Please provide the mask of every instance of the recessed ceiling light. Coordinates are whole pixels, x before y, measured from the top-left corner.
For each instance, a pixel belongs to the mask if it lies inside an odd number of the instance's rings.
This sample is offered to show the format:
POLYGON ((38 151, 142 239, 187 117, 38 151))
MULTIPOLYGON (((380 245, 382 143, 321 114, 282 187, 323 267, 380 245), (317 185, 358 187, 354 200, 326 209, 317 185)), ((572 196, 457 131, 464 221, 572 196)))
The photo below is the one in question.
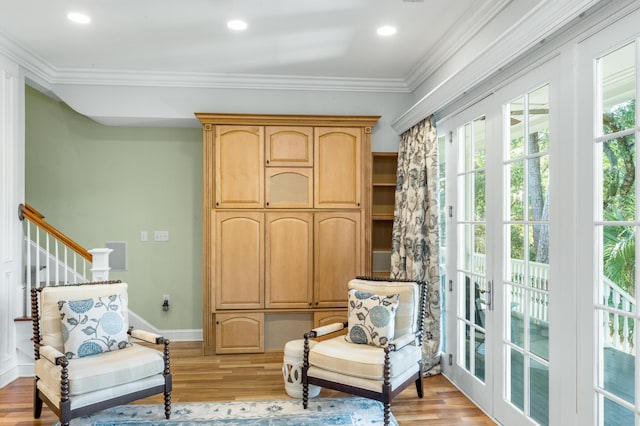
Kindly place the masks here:
POLYGON ((239 31, 247 29, 248 25, 245 21, 239 20, 235 19, 237 20, 231 20, 227 22, 227 27, 230 29, 234 30, 239 31))
POLYGON ((77 23, 84 24, 90 23, 91 19, 88 15, 82 13, 76 12, 72 12, 68 13, 67 18, 73 22, 77 23))
POLYGON ((393 26, 383 26, 377 29, 377 34, 380 36, 388 36, 392 35, 396 33, 396 28, 393 26))

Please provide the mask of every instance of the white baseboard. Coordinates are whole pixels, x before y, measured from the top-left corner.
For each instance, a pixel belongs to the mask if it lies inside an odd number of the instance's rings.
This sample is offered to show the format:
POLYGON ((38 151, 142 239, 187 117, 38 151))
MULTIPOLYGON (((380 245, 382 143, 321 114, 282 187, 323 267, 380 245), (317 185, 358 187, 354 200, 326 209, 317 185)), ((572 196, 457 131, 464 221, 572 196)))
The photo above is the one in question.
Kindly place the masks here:
POLYGON ((131 310, 129 310, 129 325, 135 328, 155 333, 161 335, 169 340, 178 342, 183 341, 203 341, 203 334, 202 329, 188 329, 162 330, 158 329, 131 310))
POLYGON ((19 377, 23 376, 20 376, 20 372, 18 366, 14 366, 14 367, 7 369, 7 370, 0 373, 0 388, 2 388, 15 380, 19 377))
POLYGON ((31 377, 35 376, 34 367, 33 361, 32 363, 28 364, 18 365, 18 373, 19 377, 31 377))

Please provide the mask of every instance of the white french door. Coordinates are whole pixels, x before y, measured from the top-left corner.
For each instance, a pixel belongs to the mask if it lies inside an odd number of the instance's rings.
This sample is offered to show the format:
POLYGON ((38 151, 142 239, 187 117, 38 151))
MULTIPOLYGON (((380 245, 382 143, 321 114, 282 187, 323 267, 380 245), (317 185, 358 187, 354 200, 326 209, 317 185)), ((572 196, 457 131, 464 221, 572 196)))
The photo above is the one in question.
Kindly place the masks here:
POLYGON ((448 139, 446 202, 448 206, 447 233, 447 272, 448 282, 447 311, 447 351, 450 355, 449 362, 445 362, 444 370, 481 408, 489 413, 493 411, 492 393, 494 386, 493 340, 494 318, 490 310, 495 297, 491 292, 491 285, 494 274, 492 263, 493 251, 486 249, 493 242, 487 239, 487 235, 494 235, 493 224, 486 220, 496 213, 487 201, 491 196, 491 186, 486 184, 495 178, 487 165, 487 157, 492 152, 487 142, 494 139, 491 127, 487 125, 486 109, 488 100, 459 114, 444 125, 447 130, 448 139))
POLYGON ((551 210, 551 161, 554 143, 551 116, 558 63, 552 60, 513 82, 466 110, 438 124, 438 129, 451 139, 446 148, 447 169, 446 206, 450 206, 447 222, 447 345, 444 372, 487 413, 503 424, 549 424, 550 317, 553 284, 550 255, 553 239, 549 225, 551 210))
POLYGON ((636 266, 640 260, 640 251, 636 250, 635 243, 640 233, 640 189, 637 184, 640 171, 640 163, 634 146, 640 135, 640 119, 636 104, 640 89, 640 30, 638 26, 640 12, 636 11, 579 44, 577 51, 577 68, 581 71, 578 83, 578 121, 584 123, 578 134, 578 180, 584 184, 579 194, 580 209, 585 212, 579 223, 579 256, 583 267, 578 269, 579 292, 578 297, 580 333, 579 348, 584 357, 578 365, 578 400, 580 425, 640 425, 640 402, 638 388, 640 384, 637 340, 639 335, 636 328, 640 321, 636 303, 639 294, 637 283, 640 272, 636 266))

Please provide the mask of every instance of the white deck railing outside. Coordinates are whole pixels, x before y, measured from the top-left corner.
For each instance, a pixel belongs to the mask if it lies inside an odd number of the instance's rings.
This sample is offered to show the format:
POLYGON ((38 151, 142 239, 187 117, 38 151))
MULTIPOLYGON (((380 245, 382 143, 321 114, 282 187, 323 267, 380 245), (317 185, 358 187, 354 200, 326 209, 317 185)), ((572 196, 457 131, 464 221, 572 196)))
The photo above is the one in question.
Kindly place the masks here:
MULTIPOLYGON (((509 266, 511 282, 520 284, 524 286, 510 286, 510 293, 507 299, 511 306, 511 312, 524 318, 526 306, 525 299, 528 292, 530 300, 528 305, 530 321, 548 326, 549 318, 548 269, 550 265, 536 262, 528 262, 529 272, 529 279, 526 283, 525 262, 519 259, 511 259, 509 266), (538 291, 527 291, 533 288, 538 291)), ((604 346, 611 347, 627 352, 631 351, 634 345, 632 321, 621 312, 630 313, 635 312, 636 299, 608 278, 604 277, 602 289, 602 304, 617 310, 608 313, 609 333, 605 333, 605 339, 604 346)), ((483 275, 485 271, 485 255, 475 253, 474 258, 474 272, 483 275)))

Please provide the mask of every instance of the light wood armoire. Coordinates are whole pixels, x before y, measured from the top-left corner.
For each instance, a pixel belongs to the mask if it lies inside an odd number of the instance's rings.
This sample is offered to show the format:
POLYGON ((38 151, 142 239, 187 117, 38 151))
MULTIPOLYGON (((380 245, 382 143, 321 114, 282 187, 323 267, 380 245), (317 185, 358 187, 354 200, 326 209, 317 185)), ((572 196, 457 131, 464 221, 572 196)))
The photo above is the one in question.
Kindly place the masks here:
POLYGON ((347 282, 357 275, 371 275, 371 131, 380 116, 267 115, 196 113, 203 126, 203 354, 264 352, 265 316, 281 314, 312 315, 314 326, 337 320, 346 320, 347 282))

